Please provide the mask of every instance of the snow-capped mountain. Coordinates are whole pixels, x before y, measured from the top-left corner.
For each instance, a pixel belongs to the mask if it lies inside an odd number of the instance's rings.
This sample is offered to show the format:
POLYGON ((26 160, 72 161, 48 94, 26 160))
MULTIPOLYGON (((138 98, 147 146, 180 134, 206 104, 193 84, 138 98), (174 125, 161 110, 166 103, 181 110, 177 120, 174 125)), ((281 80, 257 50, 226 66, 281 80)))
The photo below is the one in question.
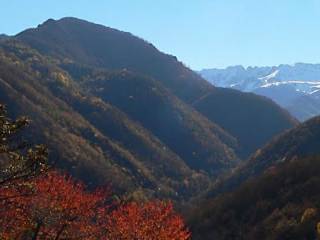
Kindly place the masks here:
POLYGON ((223 69, 205 69, 199 72, 203 77, 216 86, 228 88, 232 88, 246 92, 251 92, 269 97, 285 108, 300 120, 304 120, 320 114, 320 64, 312 64, 298 63, 293 65, 282 65, 270 67, 251 67, 245 68, 242 66, 234 66, 223 69))

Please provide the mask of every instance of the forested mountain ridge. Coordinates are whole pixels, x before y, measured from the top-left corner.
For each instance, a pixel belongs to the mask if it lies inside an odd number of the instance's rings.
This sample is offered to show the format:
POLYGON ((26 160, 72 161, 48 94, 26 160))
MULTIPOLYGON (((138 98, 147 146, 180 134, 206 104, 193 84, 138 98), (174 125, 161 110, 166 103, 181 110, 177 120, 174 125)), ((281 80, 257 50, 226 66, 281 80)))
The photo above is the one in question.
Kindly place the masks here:
POLYGON ((273 136, 284 130, 296 125, 297 121, 275 104, 255 95, 239 94, 238 92, 215 88, 195 73, 186 67, 173 56, 160 52, 151 44, 131 34, 78 19, 74 18, 64 18, 59 20, 49 20, 33 29, 29 29, 17 35, 16 38, 36 49, 42 54, 49 55, 62 60, 97 68, 112 70, 127 70, 150 76, 158 81, 172 93, 186 103, 191 105, 211 121, 218 124, 227 132, 237 138, 241 150, 240 157, 246 157, 269 140, 273 136), (250 133, 250 142, 245 135, 234 128, 246 130, 250 133), (256 106, 253 111, 248 109, 247 98, 256 106), (269 112, 267 117, 260 115, 264 112, 269 112), (261 131, 262 127, 267 131, 261 131))
POLYGON ((105 68, 113 70, 122 69, 126 69, 139 72, 150 76, 161 81, 178 96, 191 102, 210 91, 211 85, 181 63, 177 61, 176 57, 163 53, 158 50, 150 43, 129 33, 121 31, 75 18, 63 18, 57 21, 51 19, 33 29, 29 29, 18 34, 16 38, 28 44, 43 54, 52 56, 59 59, 68 59, 72 61, 91 66, 101 68, 105 68))
POLYGON ((222 192, 229 191, 235 188, 248 179, 259 175, 283 162, 298 158, 303 158, 320 154, 320 143, 319 139, 320 133, 320 117, 316 117, 309 120, 292 129, 285 132, 276 137, 254 154, 244 163, 228 176, 222 180, 208 193, 208 196, 214 196, 222 192))
POLYGON ((221 240, 238 239, 252 240, 259 239, 267 240, 280 239, 297 240, 306 239, 310 240, 318 238, 320 234, 319 227, 320 222, 319 207, 319 187, 320 181, 318 172, 319 170, 320 159, 319 155, 314 157, 292 159, 291 161, 280 163, 277 167, 263 173, 255 178, 251 179, 229 193, 223 194, 215 198, 198 205, 191 215, 189 224, 193 233, 193 239, 206 240, 217 239, 221 240))
POLYGON ((276 135, 287 129, 289 125, 294 127, 297 123, 297 121, 291 117, 289 113, 280 108, 271 100, 251 93, 243 93, 232 89, 216 88, 209 94, 208 94, 193 104, 196 109, 210 119, 214 121, 231 134, 239 141, 240 147, 238 154, 244 159, 248 157, 260 147, 264 145, 276 135))
POLYGON ((188 199, 209 187, 211 181, 235 167, 250 154, 276 134, 297 124, 295 120, 273 102, 257 96, 213 87, 191 70, 187 68, 174 57, 160 52, 151 44, 130 34, 74 18, 65 18, 60 20, 49 20, 34 29, 29 29, 0 43, 1 58, 1 92, 0 101, 8 105, 10 113, 15 116, 23 114, 28 115, 34 120, 32 131, 36 141, 47 143, 51 150, 51 160, 77 177, 94 186, 111 182, 118 193, 140 198, 158 197, 188 199), (236 131, 237 125, 242 131, 236 131), (246 137, 246 131, 250 134, 246 137))
POLYGON ((204 174, 194 172, 187 166, 181 158, 174 153, 165 145, 139 124, 131 120, 121 111, 98 98, 86 95, 72 78, 65 72, 52 63, 52 60, 44 58, 31 49, 15 42, 8 42, 1 46, 1 101, 10 106, 9 112, 15 115, 20 113, 27 115, 33 120, 32 129, 33 140, 42 141, 48 144, 51 150, 51 156, 58 166, 65 168, 76 176, 81 178, 94 185, 110 183, 115 186, 115 190, 127 192, 143 191, 148 189, 156 192, 160 189, 170 195, 176 196, 176 192, 184 195, 191 191, 184 185, 187 181, 191 188, 199 188, 198 181, 206 183, 208 179, 204 174), (178 182, 172 181, 167 181, 171 177, 176 178, 178 182), (172 185, 173 189, 168 188, 167 184, 172 185), (159 182, 164 180, 164 186, 159 182))
POLYGON ((256 152, 250 159, 215 186, 200 203, 197 203, 195 208, 189 217, 195 239, 305 239, 316 239, 320 234, 318 226, 320 221, 319 208, 319 176, 318 172, 320 161, 320 117, 316 117, 276 137, 264 147, 256 152))

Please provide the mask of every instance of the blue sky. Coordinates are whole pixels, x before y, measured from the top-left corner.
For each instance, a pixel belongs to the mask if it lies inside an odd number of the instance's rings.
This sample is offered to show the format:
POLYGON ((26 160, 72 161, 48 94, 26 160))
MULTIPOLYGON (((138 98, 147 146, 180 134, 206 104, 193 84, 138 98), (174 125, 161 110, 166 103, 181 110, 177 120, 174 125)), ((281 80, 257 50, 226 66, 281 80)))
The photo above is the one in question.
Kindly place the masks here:
POLYGON ((275 65, 283 63, 291 64, 297 62, 320 63, 320 0, 90 0, 1 0, 0 19, 0 32, 12 35, 26 28, 35 26, 49 18, 57 19, 67 16, 73 16, 130 32, 147 40, 163 51, 175 55, 188 66, 196 70, 211 67, 222 67, 241 64, 247 66, 275 65))

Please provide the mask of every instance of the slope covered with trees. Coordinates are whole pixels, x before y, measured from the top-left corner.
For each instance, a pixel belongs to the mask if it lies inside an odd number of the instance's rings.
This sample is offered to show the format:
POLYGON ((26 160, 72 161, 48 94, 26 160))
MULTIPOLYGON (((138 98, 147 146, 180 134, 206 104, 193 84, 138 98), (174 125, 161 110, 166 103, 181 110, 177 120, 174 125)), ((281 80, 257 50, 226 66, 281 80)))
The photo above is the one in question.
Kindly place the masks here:
POLYGON ((269 99, 250 93, 244 93, 235 90, 220 88, 216 88, 210 93, 192 104, 195 108, 209 119, 214 121, 224 129, 227 129, 230 134, 237 138, 242 147, 239 150, 239 155, 244 158, 248 157, 260 147, 267 143, 274 136, 289 128, 289 126, 294 126, 298 123, 288 113, 279 107, 269 99))
POLYGON ((1 86, 0 101, 9 104, 11 115, 24 114, 30 116, 33 120, 29 135, 38 141, 47 143, 51 150, 50 159, 60 167, 67 169, 74 175, 94 185, 110 182, 121 192, 167 195, 175 196, 179 195, 186 196, 192 192, 200 190, 201 186, 207 186, 208 176, 190 169, 182 159, 156 137, 138 123, 132 120, 122 111, 98 98, 84 93, 74 80, 64 71, 55 65, 53 59, 46 59, 31 49, 15 42, 8 42, 2 45, 1 52, 0 78, 1 86))
POLYGON ((230 174, 222 179, 208 192, 208 196, 214 196, 222 192, 230 190, 238 186, 243 182, 252 177, 258 176, 269 169, 274 167, 283 162, 289 161, 296 158, 301 158, 309 156, 320 155, 320 143, 319 139, 320 135, 320 117, 316 117, 309 120, 292 129, 285 132, 276 137, 265 146, 259 150, 247 161, 230 174))
POLYGON ((160 52, 151 44, 131 34, 78 19, 74 18, 65 18, 56 21, 51 19, 33 29, 28 29, 15 37, 44 54, 63 60, 93 67, 111 70, 127 70, 149 76, 158 81, 172 93, 186 103, 192 105, 204 115, 213 122, 217 123, 228 132, 237 138, 242 149, 239 153, 242 157, 246 157, 255 150, 263 145, 274 135, 297 124, 297 121, 274 103, 256 95, 240 94, 236 91, 231 91, 215 88, 195 73, 186 67, 174 57, 160 52), (263 112, 268 112, 267 118, 261 117, 263 112), (250 137, 242 132, 249 131, 250 137), (248 109, 247 101, 251 102, 248 109), (239 133, 238 129, 243 129, 239 133))
POLYGON ((317 239, 320 235, 319 227, 320 223, 319 207, 319 188, 320 180, 319 176, 320 158, 320 157, 300 158, 291 161, 283 163, 257 177, 246 182, 238 188, 231 192, 221 195, 214 199, 207 201, 194 211, 190 221, 191 230, 193 234, 193 239, 205 240, 218 239, 220 240, 239 239, 253 240, 258 239, 281 239, 286 240, 317 239))
POLYGON ((237 158, 234 152, 237 148, 237 141, 217 125, 213 123, 176 97, 172 94, 158 82, 149 77, 124 70, 115 72, 101 72, 90 75, 81 81, 83 88, 88 90, 92 94, 112 104, 120 109, 133 119, 139 122, 182 158, 192 169, 201 169, 214 175, 235 165, 237 158))
POLYGON ((121 202, 112 200, 110 189, 105 187, 90 191, 81 182, 73 180, 70 176, 48 168, 46 147, 42 146, 27 147, 30 143, 17 136, 24 127, 28 125, 28 119, 24 118, 14 120, 8 119, 6 109, 1 104, 0 109, 0 194, 0 238, 4 240, 19 239, 76 239, 97 240, 142 239, 185 240, 190 239, 190 234, 180 216, 174 211, 172 203, 163 201, 135 202, 121 202))
POLYGON ((320 223, 319 206, 319 188, 320 140, 320 118, 316 117, 280 135, 253 155, 251 159, 217 184, 197 206, 189 218, 195 239, 317 239, 320 235, 319 227, 320 223))

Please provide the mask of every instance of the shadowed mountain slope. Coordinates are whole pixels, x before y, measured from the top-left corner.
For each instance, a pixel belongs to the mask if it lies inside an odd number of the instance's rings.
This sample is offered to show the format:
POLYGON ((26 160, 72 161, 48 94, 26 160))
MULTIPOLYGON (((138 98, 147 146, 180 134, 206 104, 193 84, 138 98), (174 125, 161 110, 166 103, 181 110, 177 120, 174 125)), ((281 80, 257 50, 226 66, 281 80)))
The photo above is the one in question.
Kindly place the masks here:
POLYGON ((301 124, 295 128, 287 131, 276 137, 264 147, 260 149, 246 162, 240 166, 229 176, 222 180, 209 192, 208 196, 214 196, 222 192, 231 190, 238 186, 249 178, 257 176, 280 163, 293 159, 316 155, 320 155, 320 117, 316 117, 301 124))
POLYGON ((320 179, 318 174, 320 165, 320 118, 318 117, 310 120, 293 129, 286 132, 277 137, 263 148, 257 151, 250 160, 214 188, 209 194, 206 199, 196 205, 195 209, 189 217, 194 239, 270 239, 317 239, 318 234, 317 227, 320 221, 319 189, 320 179))
POLYGON ((235 91, 228 91, 215 88, 195 73, 186 67, 174 57, 160 52, 151 44, 131 34, 78 19, 72 18, 64 18, 58 21, 49 20, 37 28, 27 30, 17 35, 16 38, 26 43, 43 54, 52 56, 66 62, 72 62, 98 68, 113 70, 127 70, 149 76, 158 81, 171 92, 187 104, 191 104, 213 122, 217 123, 225 130, 237 138, 242 149, 241 156, 245 157, 261 146, 273 136, 297 124, 297 121, 292 118, 283 110, 274 103, 253 95, 240 94, 235 91), (246 101, 247 97, 253 100, 256 107, 250 111, 246 101), (237 128, 250 133, 250 141, 244 133, 235 130, 237 128), (260 113, 265 111, 269 113, 268 118, 261 117, 260 113), (257 108, 259 112, 254 112, 257 108), (229 120, 232 119, 233 125, 229 120))
POLYGON ((194 169, 201 169, 212 174, 221 172, 221 170, 235 165, 236 156, 233 151, 237 149, 236 140, 213 123, 173 95, 158 82, 146 76, 140 75, 125 70, 118 72, 101 72, 90 76, 86 79, 82 80, 82 86, 92 94, 99 97, 105 101, 109 102, 126 113, 133 119, 139 122, 156 136, 171 149, 184 159, 189 166, 194 169))
POLYGON ((274 240, 278 239, 285 240, 317 239, 319 235, 320 209, 319 201, 320 199, 319 189, 320 179, 318 172, 320 167, 320 157, 299 158, 285 162, 255 178, 244 183, 240 187, 229 193, 221 195, 214 199, 198 205, 196 210, 191 215, 189 224, 193 233, 193 239, 198 240, 206 240, 217 239, 222 240, 237 239, 242 240, 270 239, 274 240))
POLYGON ((181 195, 185 197, 207 185, 208 178, 205 174, 194 171, 176 154, 171 149, 138 123, 132 120, 120 110, 99 98, 85 93, 78 84, 68 73, 55 65, 56 60, 43 57, 35 51, 16 42, 10 41, 0 45, 0 92, 0 101, 6 103, 9 107, 9 111, 14 115, 26 114, 33 120, 31 134, 41 142, 47 143, 52 151, 51 156, 53 161, 57 160, 56 164, 77 176, 95 185, 100 184, 111 183, 121 192, 135 193, 140 191, 146 194, 175 197, 181 195))
POLYGON ((255 151, 258 147, 262 146, 274 136, 290 126, 295 126, 297 122, 290 115, 267 98, 258 96, 250 93, 244 93, 235 90, 220 88, 215 88, 212 92, 193 104, 196 109, 210 119, 213 120, 231 134, 236 137, 241 144, 240 156, 245 158, 255 151))

